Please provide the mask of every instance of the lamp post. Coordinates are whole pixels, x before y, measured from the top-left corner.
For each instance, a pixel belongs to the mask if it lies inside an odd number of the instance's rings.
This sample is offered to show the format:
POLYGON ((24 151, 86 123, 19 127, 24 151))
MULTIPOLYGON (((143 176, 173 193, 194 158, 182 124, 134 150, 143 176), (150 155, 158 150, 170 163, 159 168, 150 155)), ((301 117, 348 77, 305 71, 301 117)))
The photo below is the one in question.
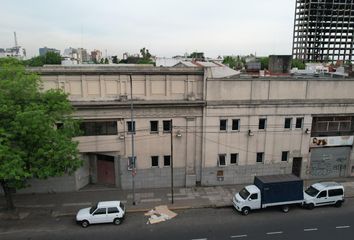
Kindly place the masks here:
POLYGON ((171 142, 170 140, 171 146, 171 201, 173 205, 174 203, 174 191, 173 187, 174 189, 173 180, 173 124, 172 126, 173 122, 171 118, 170 123, 170 132, 171 142))
POLYGON ((135 205, 135 183, 136 165, 134 147, 135 147, 134 142, 135 126, 134 122, 133 105, 133 99, 132 82, 132 78, 131 74, 129 75, 130 79, 130 83, 131 101, 131 128, 132 132, 131 139, 131 146, 132 154, 131 158, 132 164, 132 187, 133 197, 132 204, 135 205))

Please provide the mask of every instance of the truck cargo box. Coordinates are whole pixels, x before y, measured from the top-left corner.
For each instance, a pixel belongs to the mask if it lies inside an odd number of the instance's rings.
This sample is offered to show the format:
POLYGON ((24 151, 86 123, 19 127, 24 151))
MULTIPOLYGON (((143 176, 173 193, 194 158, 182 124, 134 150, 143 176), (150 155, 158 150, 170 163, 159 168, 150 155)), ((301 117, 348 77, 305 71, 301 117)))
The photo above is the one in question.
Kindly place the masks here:
POLYGON ((279 175, 257 176, 254 179, 254 184, 260 189, 261 193, 261 205, 267 204, 271 204, 279 202, 284 202, 299 201, 303 200, 303 180, 291 174, 286 175, 279 175))

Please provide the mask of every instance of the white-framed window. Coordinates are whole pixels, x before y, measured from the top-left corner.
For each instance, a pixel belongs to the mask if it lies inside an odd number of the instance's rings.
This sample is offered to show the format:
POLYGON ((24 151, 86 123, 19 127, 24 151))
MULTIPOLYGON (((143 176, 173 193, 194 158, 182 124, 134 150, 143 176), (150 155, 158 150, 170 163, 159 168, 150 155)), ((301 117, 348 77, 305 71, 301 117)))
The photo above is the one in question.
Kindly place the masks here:
POLYGON ((264 152, 257 152, 256 161, 258 163, 264 163, 264 152))
POLYGON ((233 165, 237 165, 238 163, 238 153, 231 153, 230 156, 230 164, 233 165))
POLYGON ((285 162, 288 161, 289 153, 289 151, 282 151, 282 154, 281 161, 285 162))
POLYGON ((232 119, 232 130, 235 131, 241 130, 240 129, 240 119, 232 119))
POLYGON ((155 134, 159 132, 159 126, 158 121, 150 121, 150 133, 155 134))
POLYGON ((227 124, 228 120, 226 119, 220 119, 220 126, 219 127, 220 131, 227 131, 227 124))
POLYGON ((287 129, 291 129, 292 122, 292 118, 285 118, 284 124, 284 128, 287 129))
POLYGON ((151 156, 151 166, 152 168, 159 167, 159 156, 151 156))
POLYGON ((296 118, 296 121, 295 128, 300 129, 303 127, 303 122, 304 118, 302 117, 298 117, 300 118, 296 118))
POLYGON ((219 154, 218 157, 218 166, 226 166, 226 154, 219 154))
POLYGON ((267 129, 266 128, 267 123, 267 119, 265 118, 260 118, 259 120, 259 124, 258 129, 263 130, 267 129))
POLYGON ((171 156, 169 155, 165 155, 164 158, 164 167, 168 167, 171 166, 171 156))

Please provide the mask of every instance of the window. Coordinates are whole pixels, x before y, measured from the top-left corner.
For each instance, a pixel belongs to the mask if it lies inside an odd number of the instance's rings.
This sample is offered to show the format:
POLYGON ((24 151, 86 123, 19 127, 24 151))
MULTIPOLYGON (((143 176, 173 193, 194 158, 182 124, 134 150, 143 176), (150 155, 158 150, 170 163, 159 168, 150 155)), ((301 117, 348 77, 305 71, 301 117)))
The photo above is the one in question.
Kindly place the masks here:
POLYGON ((265 129, 266 127, 266 120, 268 119, 264 118, 260 118, 259 121, 259 129, 265 129))
POLYGON ((226 154, 219 154, 218 157, 218 166, 226 166, 226 154))
POLYGON ((102 215, 106 214, 106 208, 101 208, 97 209, 93 215, 102 215))
POLYGON ((117 207, 109 207, 108 210, 108 214, 117 213, 119 213, 119 211, 117 207))
POLYGON ((258 152, 257 155, 256 162, 259 163, 263 163, 264 159, 264 152, 258 152))
POLYGON ((231 153, 230 156, 230 164, 237 164, 238 157, 238 153, 231 153))
POLYGON ((170 166, 171 164, 171 156, 169 155, 165 155, 164 158, 164 166, 170 166))
POLYGON ((259 194, 255 193, 251 195, 250 198, 252 200, 257 200, 258 199, 258 195, 259 194))
POLYGON ((292 118, 285 118, 284 127, 286 129, 290 129, 291 127, 292 118))
POLYGON ((288 157, 289 153, 288 151, 284 151, 282 152, 282 156, 281 160, 284 161, 288 161, 288 157))
POLYGON ((239 130, 239 126, 240 120, 238 119, 232 119, 232 130, 239 130))
POLYGON ((226 131, 227 129, 227 120, 225 119, 221 119, 220 122, 220 131, 226 131))
POLYGON ((117 133, 117 122, 115 121, 103 121, 101 122, 83 122, 80 124, 80 128, 83 136, 88 136, 107 135, 116 135, 117 133))
POLYGON ((133 121, 133 125, 131 121, 128 121, 127 123, 128 133, 130 133, 134 132, 135 133, 136 132, 135 125, 135 121, 133 121))
POLYGON ((150 121, 150 133, 158 133, 158 121, 150 121))
POLYGON ((303 118, 296 118, 296 126, 294 127, 298 128, 298 129, 303 127, 303 118))
POLYGON ((322 193, 321 191, 317 197, 318 198, 322 198, 327 196, 327 191, 322 191, 322 193))
POLYGON ((329 190, 328 193, 329 197, 336 196, 342 196, 343 194, 343 189, 331 189, 333 190, 329 190))
POLYGON ((164 120, 163 123, 163 132, 167 133, 171 132, 171 121, 169 120, 164 120))
POLYGON ((159 157, 157 156, 151 156, 151 166, 154 167, 158 167, 159 165, 159 157))

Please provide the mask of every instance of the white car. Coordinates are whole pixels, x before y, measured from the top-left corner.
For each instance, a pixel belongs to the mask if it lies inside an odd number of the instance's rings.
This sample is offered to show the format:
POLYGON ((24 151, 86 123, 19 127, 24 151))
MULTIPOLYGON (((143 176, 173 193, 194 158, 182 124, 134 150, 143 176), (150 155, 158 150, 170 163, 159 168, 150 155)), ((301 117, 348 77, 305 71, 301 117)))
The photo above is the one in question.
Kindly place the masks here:
POLYGON ((112 223, 118 226, 123 221, 125 214, 125 206, 119 201, 102 201, 104 202, 99 202, 94 206, 90 208, 86 208, 79 210, 76 216, 76 222, 86 229, 90 224, 105 223, 112 223))
POLYGON ((344 187, 341 185, 335 182, 322 182, 320 183, 316 183, 312 185, 304 191, 304 201, 303 205, 308 208, 312 209, 317 206, 331 205, 335 205, 336 207, 340 207, 344 201, 344 187))

